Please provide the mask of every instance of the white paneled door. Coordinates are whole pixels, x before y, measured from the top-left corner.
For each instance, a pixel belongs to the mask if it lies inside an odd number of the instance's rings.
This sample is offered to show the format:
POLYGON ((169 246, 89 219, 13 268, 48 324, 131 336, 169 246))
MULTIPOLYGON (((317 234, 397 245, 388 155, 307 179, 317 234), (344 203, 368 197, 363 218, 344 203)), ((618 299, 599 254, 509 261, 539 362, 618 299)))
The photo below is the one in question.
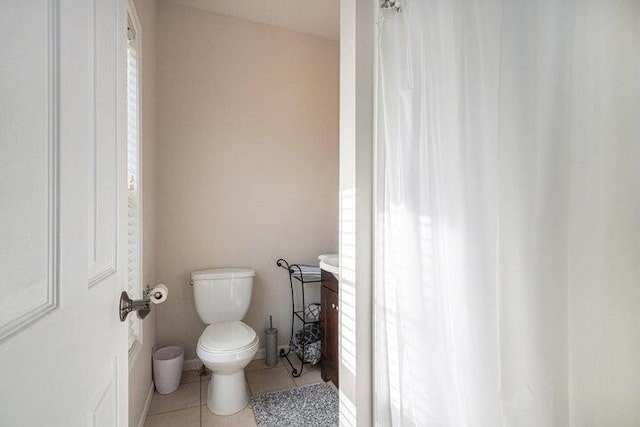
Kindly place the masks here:
POLYGON ((126 285, 126 133, 125 116, 126 3, 121 0, 1 0, 0 5, 0 426, 125 426, 127 418, 128 361, 127 326, 118 319, 119 295, 126 285))

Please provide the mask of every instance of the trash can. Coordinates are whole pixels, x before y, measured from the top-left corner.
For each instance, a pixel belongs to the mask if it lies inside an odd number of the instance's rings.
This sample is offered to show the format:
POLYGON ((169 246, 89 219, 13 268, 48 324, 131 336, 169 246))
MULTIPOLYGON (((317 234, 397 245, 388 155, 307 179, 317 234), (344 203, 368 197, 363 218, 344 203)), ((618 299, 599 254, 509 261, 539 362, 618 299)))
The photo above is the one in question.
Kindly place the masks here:
POLYGON ((153 367, 155 386, 159 394, 167 394, 172 393, 177 390, 180 384, 183 366, 184 354, 184 346, 181 344, 173 344, 157 348, 153 353, 153 367))

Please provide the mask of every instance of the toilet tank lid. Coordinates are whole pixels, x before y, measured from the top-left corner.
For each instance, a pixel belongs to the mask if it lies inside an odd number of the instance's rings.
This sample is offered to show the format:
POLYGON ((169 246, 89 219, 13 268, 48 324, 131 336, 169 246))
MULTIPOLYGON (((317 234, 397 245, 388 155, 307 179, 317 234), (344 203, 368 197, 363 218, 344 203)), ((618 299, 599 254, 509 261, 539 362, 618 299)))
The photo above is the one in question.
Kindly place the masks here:
POLYGON ((224 279, 244 278, 249 277, 255 277, 255 270, 248 268, 242 268, 238 267, 236 268, 216 268, 208 269, 197 271, 191 273, 191 280, 201 280, 224 279))

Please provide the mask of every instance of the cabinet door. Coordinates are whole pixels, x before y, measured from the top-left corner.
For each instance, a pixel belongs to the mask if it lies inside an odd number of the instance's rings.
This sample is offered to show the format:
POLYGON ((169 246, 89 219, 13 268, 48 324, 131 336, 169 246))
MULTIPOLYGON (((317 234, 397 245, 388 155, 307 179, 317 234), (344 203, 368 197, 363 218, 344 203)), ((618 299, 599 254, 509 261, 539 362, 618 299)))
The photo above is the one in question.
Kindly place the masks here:
POLYGON ((322 376, 323 380, 328 381, 332 381, 338 388, 338 320, 339 316, 338 309, 338 294, 323 286, 322 293, 323 332, 323 341, 322 345, 323 353, 322 376))
POLYGON ((326 287, 322 286, 321 291, 321 311, 322 315, 321 330, 321 351, 322 355, 321 372, 321 376, 324 382, 329 380, 327 374, 327 367, 329 364, 328 344, 327 323, 327 318, 329 311, 330 303, 328 302, 328 298, 327 293, 329 292, 326 287))

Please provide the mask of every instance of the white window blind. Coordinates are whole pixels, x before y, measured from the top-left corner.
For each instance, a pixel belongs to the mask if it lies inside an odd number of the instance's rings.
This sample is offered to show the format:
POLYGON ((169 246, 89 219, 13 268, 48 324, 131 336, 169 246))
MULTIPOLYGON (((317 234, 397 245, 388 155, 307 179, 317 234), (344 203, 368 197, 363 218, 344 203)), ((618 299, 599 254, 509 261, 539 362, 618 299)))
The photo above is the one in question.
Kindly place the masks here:
MULTIPOLYGON (((142 295, 142 289, 140 277, 141 264, 140 259, 140 232, 141 224, 139 187, 140 183, 139 170, 139 130, 138 63, 135 33, 133 26, 129 24, 127 50, 127 138, 128 202, 128 222, 127 226, 128 236, 128 291, 132 298, 139 299, 142 295)), ((131 349, 140 336, 140 319, 133 313, 128 316, 129 328, 129 349, 131 349)))

